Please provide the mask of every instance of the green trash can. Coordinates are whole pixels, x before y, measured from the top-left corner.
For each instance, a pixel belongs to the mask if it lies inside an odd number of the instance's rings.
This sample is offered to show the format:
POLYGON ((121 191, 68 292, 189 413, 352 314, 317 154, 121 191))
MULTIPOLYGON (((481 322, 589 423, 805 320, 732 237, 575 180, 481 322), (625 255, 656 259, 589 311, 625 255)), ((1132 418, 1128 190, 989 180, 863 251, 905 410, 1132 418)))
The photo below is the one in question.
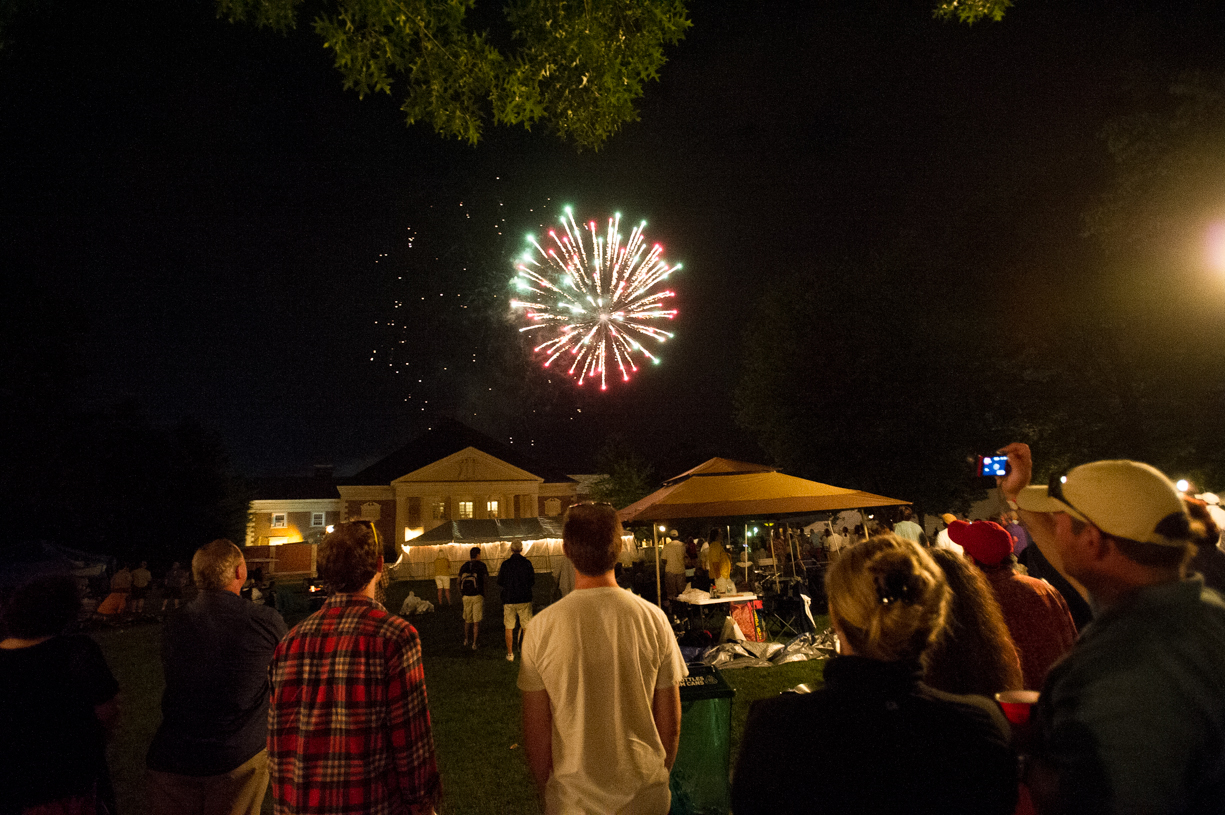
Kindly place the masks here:
POLYGON ((689 674, 682 682, 680 689, 682 719, 679 749, 670 777, 671 815, 727 815, 730 811, 730 731, 733 690, 715 667, 698 664, 688 666, 689 674))

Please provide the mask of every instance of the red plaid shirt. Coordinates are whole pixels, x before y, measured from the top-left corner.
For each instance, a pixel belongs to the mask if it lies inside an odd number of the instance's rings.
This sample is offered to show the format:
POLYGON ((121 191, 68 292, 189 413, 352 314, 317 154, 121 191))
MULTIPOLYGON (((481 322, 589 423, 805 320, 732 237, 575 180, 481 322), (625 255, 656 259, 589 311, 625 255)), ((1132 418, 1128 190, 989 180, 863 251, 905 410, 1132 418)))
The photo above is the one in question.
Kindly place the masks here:
POLYGON ((358 813, 373 815, 398 815, 419 808, 426 812, 440 800, 441 790, 434 749, 418 635, 413 626, 362 595, 339 594, 329 599, 321 610, 297 625, 278 645, 269 669, 272 687, 268 747, 275 813, 358 813))

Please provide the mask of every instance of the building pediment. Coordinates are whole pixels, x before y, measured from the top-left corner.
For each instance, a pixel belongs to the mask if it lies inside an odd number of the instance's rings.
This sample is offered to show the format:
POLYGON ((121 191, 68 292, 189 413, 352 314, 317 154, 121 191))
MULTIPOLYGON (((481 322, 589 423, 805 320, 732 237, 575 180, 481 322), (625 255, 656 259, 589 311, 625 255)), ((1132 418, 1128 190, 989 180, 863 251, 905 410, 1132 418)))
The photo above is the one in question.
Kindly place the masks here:
POLYGON ((543 478, 499 459, 473 447, 468 447, 433 463, 394 479, 391 484, 432 483, 509 482, 543 482, 543 478))

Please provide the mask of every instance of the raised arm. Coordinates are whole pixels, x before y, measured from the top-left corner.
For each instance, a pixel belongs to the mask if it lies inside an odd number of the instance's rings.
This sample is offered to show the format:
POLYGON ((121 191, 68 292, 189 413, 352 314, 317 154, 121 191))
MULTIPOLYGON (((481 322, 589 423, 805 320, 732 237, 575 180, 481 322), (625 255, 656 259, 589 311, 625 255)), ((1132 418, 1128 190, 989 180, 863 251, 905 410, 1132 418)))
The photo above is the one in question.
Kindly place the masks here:
MULTIPOLYGON (((1082 597, 1088 600, 1089 595, 1084 586, 1067 574, 1059 548, 1055 544, 1055 530, 1053 516, 1046 513, 1034 513, 1018 508, 1018 516, 1043 555, 1082 597)), ((995 478, 1005 500, 1015 502, 1021 491, 1031 483, 1033 466, 1031 450, 1026 443, 1014 442, 997 451, 1007 455, 1010 467, 1008 475, 995 478)))

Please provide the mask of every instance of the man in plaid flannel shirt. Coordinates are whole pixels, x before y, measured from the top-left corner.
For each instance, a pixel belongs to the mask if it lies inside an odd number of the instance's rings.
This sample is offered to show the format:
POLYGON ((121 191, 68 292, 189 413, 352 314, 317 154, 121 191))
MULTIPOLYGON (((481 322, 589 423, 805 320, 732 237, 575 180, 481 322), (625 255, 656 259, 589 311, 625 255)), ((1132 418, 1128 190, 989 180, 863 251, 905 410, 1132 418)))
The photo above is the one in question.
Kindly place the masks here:
POLYGON ((372 524, 358 522, 338 525, 320 544, 318 571, 334 592, 322 608, 292 629, 277 647, 269 670, 272 687, 268 744, 275 813, 391 815, 431 813, 441 797, 418 635, 408 622, 388 612, 373 599, 384 561, 372 524))

